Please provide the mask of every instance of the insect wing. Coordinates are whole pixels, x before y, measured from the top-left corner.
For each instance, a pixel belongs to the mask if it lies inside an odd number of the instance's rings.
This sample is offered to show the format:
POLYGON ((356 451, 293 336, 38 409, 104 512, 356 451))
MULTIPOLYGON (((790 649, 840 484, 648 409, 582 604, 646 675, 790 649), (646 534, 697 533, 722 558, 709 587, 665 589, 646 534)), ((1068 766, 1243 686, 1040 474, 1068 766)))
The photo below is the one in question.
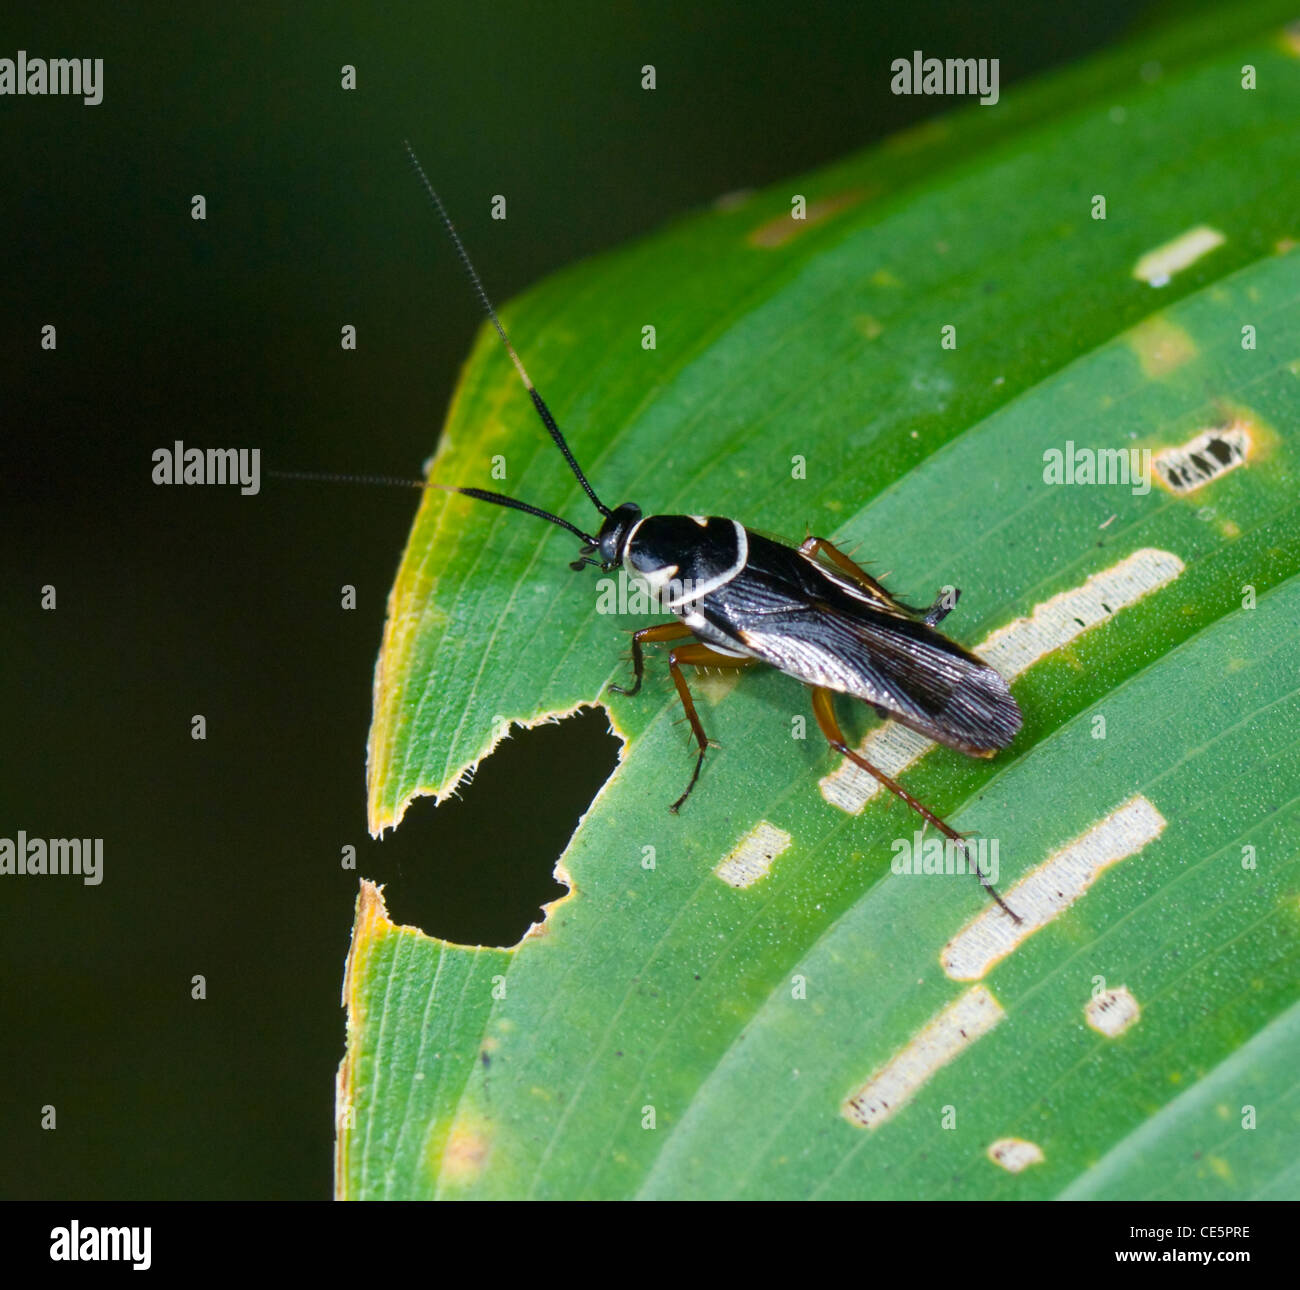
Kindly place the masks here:
POLYGON ((751 534, 749 563, 720 593, 704 597, 695 608, 713 630, 725 635, 748 653, 805 682, 848 694, 884 709, 907 726, 961 752, 981 754, 1006 746, 1021 727, 1021 713, 1004 680, 993 668, 909 613, 883 607, 877 598, 845 586, 846 580, 784 546, 751 534))

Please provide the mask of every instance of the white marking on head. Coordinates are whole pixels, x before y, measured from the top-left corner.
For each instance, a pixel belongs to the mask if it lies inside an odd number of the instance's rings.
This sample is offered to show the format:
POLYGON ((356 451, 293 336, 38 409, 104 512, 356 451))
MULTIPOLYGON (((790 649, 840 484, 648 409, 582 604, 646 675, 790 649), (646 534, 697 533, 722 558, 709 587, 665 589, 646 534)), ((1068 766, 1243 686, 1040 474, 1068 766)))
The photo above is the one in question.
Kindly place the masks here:
POLYGON ((640 573, 631 562, 631 550, 635 536, 644 522, 646 517, 639 518, 625 536, 623 550, 623 562, 625 570, 634 577, 641 577, 640 573))
POLYGON ((696 515, 692 515, 691 518, 701 527, 707 527, 708 523, 707 517, 696 515))
POLYGON ((653 592, 658 593, 675 578, 679 571, 679 566, 675 564, 666 564, 656 569, 650 570, 638 570, 636 575, 645 581, 653 592))

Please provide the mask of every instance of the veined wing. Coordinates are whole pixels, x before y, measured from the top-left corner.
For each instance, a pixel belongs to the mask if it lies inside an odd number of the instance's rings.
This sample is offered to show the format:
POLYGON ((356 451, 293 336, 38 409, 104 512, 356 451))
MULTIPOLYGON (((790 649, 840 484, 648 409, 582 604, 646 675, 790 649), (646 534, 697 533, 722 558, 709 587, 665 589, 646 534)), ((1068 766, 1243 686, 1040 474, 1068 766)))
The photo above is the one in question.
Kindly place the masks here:
POLYGON ((717 594, 706 596, 692 608, 714 629, 755 657, 799 679, 862 699, 936 741, 970 754, 989 753, 1010 743, 1022 725, 1021 713, 1005 681, 995 669, 920 620, 877 605, 844 589, 840 576, 820 577, 820 565, 772 542, 777 552, 763 552, 717 594))

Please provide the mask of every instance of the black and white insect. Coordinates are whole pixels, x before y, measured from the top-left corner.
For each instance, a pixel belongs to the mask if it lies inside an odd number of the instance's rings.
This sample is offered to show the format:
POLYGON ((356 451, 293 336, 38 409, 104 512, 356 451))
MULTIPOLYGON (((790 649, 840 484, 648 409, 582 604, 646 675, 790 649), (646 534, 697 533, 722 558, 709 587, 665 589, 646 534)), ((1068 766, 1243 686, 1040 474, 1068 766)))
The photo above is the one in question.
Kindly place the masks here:
MULTIPOLYGON (((1004 679, 994 668, 936 630, 961 593, 953 591, 924 610, 905 605, 828 540, 810 535, 797 549, 759 534, 730 517, 646 514, 631 501, 610 509, 596 495, 515 351, 440 198, 407 143, 410 158, 442 220, 486 312, 514 364, 541 420, 603 521, 594 535, 565 519, 511 497, 477 488, 429 485, 540 517, 576 535, 584 545, 572 568, 623 569, 646 585, 672 621, 642 628, 632 635, 633 684, 611 689, 633 696, 642 688, 645 645, 679 641, 668 654, 668 667, 695 739, 697 755, 688 785, 669 809, 678 812, 697 784, 709 744, 682 669, 741 669, 763 662, 809 686, 816 721, 832 749, 864 770, 964 850, 962 835, 849 745, 834 713, 833 696, 839 693, 868 702, 879 713, 964 754, 988 757, 1010 744, 1022 725, 1022 714, 1004 679)), ((976 865, 975 871, 1002 909, 1019 922, 976 865)))

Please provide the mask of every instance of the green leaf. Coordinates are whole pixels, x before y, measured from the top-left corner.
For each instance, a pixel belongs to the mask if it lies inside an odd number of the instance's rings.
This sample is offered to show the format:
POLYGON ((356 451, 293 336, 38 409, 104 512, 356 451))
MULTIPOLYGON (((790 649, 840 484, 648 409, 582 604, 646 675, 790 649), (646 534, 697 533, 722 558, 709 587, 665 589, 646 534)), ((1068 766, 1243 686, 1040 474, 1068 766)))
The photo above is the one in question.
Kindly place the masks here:
MULTIPOLYGON (((660 656, 636 699, 607 693, 627 673, 624 630, 646 620, 598 612, 592 576, 570 573, 573 539, 540 522, 441 493, 425 496, 395 588, 378 672, 369 764, 372 829, 392 827, 417 793, 448 794, 504 727, 606 703, 625 757, 574 836, 559 871, 572 890, 515 949, 457 947, 389 923, 376 890, 364 885, 348 974, 349 1049, 340 1078, 339 1194, 348 1196, 965 1197, 1296 1196, 1300 1103, 1293 1081, 1300 1019, 1300 758, 1300 540, 1295 461, 1300 404, 1300 135, 1300 44, 1267 7, 1215 13, 897 139, 848 162, 677 224, 653 239, 562 273, 504 311, 504 322, 603 498, 663 512, 723 514, 797 541, 809 530, 835 539, 917 604, 950 583, 965 593, 943 628, 1011 673, 1026 725, 1011 749, 987 763, 931 747, 901 772, 910 791, 997 852, 1002 890, 1029 922, 1015 945, 971 876, 894 874, 890 861, 915 841, 916 817, 879 795, 842 810, 846 778, 818 736, 799 682, 772 672, 695 683, 714 750, 682 815, 668 814, 692 767, 686 732, 660 656), (1046 482, 1045 452, 1085 448, 1216 451, 1235 464, 1192 490, 1046 482), (738 888, 714 871, 748 837, 766 875, 738 888), (1172 243, 1201 252, 1152 286, 1149 254, 1172 243), (1032 1144, 1041 1158, 1014 1173, 1012 1142, 1032 1144), (789 218, 794 194, 807 198, 808 220, 789 218)), ((485 331, 465 372, 432 472, 439 481, 501 488, 585 525, 594 515, 534 419, 508 361, 485 331)), ((845 726, 878 749, 871 712, 843 700, 845 726)))

